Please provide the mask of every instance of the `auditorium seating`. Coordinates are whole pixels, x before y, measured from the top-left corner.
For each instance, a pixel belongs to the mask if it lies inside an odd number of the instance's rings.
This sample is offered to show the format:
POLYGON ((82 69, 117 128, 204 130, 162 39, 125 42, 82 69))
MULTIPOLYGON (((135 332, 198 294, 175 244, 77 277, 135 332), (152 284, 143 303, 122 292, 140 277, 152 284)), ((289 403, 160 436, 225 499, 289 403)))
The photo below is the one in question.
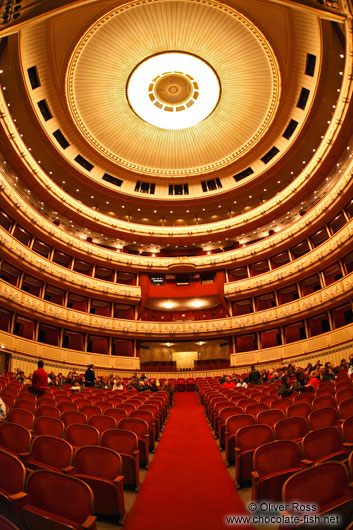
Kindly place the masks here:
MULTIPOLYGON (((283 515, 288 515, 299 516, 301 520, 305 516, 322 515, 332 513, 339 518, 339 528, 344 528, 352 521, 353 509, 353 502, 352 489, 348 487, 348 473, 346 468, 341 462, 329 461, 307 468, 296 473, 287 479, 283 486, 282 493, 282 500, 291 510, 283 515), (313 514, 313 510, 294 510, 295 506, 299 504, 305 506, 316 505, 317 509, 313 514)), ((286 530, 300 526, 281 524, 279 530, 286 530)), ((327 523, 326 528, 332 525, 327 523)))
POLYGON ((65 440, 71 444, 74 450, 80 447, 87 445, 98 445, 100 436, 100 434, 97 428, 91 425, 85 424, 71 424, 66 427, 64 434, 65 440))
POLYGON ((306 402, 298 402, 296 403, 290 404, 286 410, 287 417, 298 416, 300 416, 306 418, 308 417, 310 413, 312 408, 310 404, 306 402))
POLYGON ((28 429, 32 429, 33 424, 34 420, 34 414, 31 412, 27 410, 19 408, 12 408, 9 412, 7 418, 8 421, 25 427, 28 429))
POLYGON ((148 424, 149 428, 149 448, 150 452, 154 452, 155 448, 156 434, 156 424, 154 420, 154 416, 152 412, 145 410, 138 409, 131 412, 128 418, 139 418, 143 420, 148 424))
POLYGON ((119 410, 115 408, 112 407, 105 410, 104 413, 104 414, 112 417, 116 420, 117 424, 122 418, 127 417, 127 412, 122 410, 119 410))
POLYGON ((307 420, 303 417, 296 417, 294 416, 281 419, 274 426, 274 435, 275 439, 280 440, 292 440, 297 442, 301 440, 308 433, 309 427, 307 420))
POLYGON ((125 514, 125 507, 123 487, 122 464, 122 460, 119 454, 115 451, 106 447, 96 446, 85 446, 78 449, 75 454, 73 464, 73 469, 69 470, 70 475, 82 480, 92 489, 94 496, 94 512, 100 514, 117 514, 117 522, 123 521, 125 514))
POLYGON ((71 424, 75 424, 79 423, 86 424, 88 420, 87 416, 81 411, 64 411, 61 415, 61 419, 65 425, 66 427, 71 424))
POLYGON ((40 435, 33 439, 30 449, 30 456, 25 459, 25 466, 29 469, 36 469, 43 468, 55 471, 60 471, 67 470, 70 465, 71 465, 73 456, 73 448, 65 439, 47 435, 40 435))
POLYGON ((136 434, 127 430, 118 428, 116 429, 108 430, 103 433, 101 439, 101 445, 117 451, 120 455, 122 459, 122 463, 123 467, 122 470, 124 477, 124 486, 131 487, 138 491, 140 483, 139 460, 138 439, 136 434))
POLYGON ((139 458, 139 462, 142 467, 148 468, 149 464, 149 429, 148 424, 144 420, 136 418, 130 418, 128 417, 121 420, 118 425, 119 429, 123 429, 128 430, 136 434, 138 440, 139 458))
POLYGON ((285 414, 283 410, 279 409, 274 409, 270 408, 272 409, 265 410, 259 413, 258 412, 257 419, 258 423, 264 424, 273 427, 279 420, 284 418, 285 414))
POLYGON ((341 431, 334 427, 324 427, 310 432, 304 436, 302 442, 303 456, 307 465, 316 464, 328 460, 342 460, 346 459, 346 452, 344 449, 341 431))
MULTIPOLYGON (((22 462, 14 455, 0 448, 0 513, 16 524, 20 523, 20 517, 17 510, 25 495, 24 490, 24 486, 26 475, 26 471, 22 462)), ((0 521, 0 528, 3 528, 0 521)))
POLYGON ((28 493, 27 497, 22 508, 22 513, 26 524, 27 530, 67 530, 67 528, 73 528, 76 530, 96 530, 96 520, 93 509, 93 494, 91 488, 81 481, 71 476, 47 470, 36 470, 28 476, 25 488, 28 493))
POLYGON ((331 426, 339 427, 340 425, 339 417, 337 409, 332 407, 328 407, 326 408, 320 408, 311 412, 308 419, 310 424, 311 429, 314 430, 318 429, 322 427, 331 426))
POLYGON ((252 477, 251 473, 253 464, 253 455, 256 448, 264 444, 273 440, 273 431, 269 426, 263 425, 255 424, 242 427, 237 430, 235 438, 235 483, 238 488, 245 482, 250 481, 252 477))
POLYGON ((5 422, 0 424, 0 447, 14 454, 20 458, 26 458, 29 454, 29 448, 32 436, 30 431, 26 428, 20 425, 15 424, 13 423, 5 422))
POLYGON ((37 417, 34 423, 33 428, 32 436, 47 435, 58 437, 62 437, 64 431, 65 425, 63 421, 57 418, 54 418, 42 416, 38 418, 37 417))
POLYGON ((281 500, 281 494, 282 486, 287 478, 304 467, 302 461, 302 453, 300 447, 296 442, 289 440, 278 440, 260 446, 255 451, 253 457, 252 486, 252 500, 256 501, 260 499, 264 499, 276 502, 281 500))
POLYGON ((112 417, 107 415, 101 414, 98 414, 91 416, 88 421, 88 424, 93 426, 101 433, 108 429, 111 429, 116 427, 116 420, 112 417))
POLYGON ((225 458, 228 465, 234 462, 235 437, 238 429, 245 426, 255 424, 255 418, 248 414, 239 414, 228 417, 225 422, 225 458))

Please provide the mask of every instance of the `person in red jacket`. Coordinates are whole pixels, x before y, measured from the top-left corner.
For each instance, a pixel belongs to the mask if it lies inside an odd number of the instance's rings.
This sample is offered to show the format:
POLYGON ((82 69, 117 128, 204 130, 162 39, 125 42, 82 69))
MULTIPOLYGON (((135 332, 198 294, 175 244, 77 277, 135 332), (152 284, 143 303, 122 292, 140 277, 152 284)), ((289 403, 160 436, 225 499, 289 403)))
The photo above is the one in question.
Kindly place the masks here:
POLYGON ((38 369, 33 372, 32 381, 32 386, 28 388, 31 392, 38 396, 42 396, 45 392, 47 387, 48 381, 48 376, 47 372, 43 369, 44 363, 41 359, 38 363, 38 369))

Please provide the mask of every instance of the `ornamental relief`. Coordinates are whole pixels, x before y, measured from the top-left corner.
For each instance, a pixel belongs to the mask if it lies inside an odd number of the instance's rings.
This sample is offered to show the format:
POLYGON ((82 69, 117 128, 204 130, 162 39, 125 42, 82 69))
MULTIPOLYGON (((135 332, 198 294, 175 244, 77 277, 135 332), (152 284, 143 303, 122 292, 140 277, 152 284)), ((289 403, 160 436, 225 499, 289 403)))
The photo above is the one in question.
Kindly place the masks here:
MULTIPOLYGON (((221 254, 216 254, 208 256, 165 258, 156 258, 118 253, 94 246, 70 235, 61 230, 36 212, 18 193, 5 178, 4 174, 0 172, 0 188, 3 192, 2 199, 6 201, 28 221, 40 228, 45 235, 49 234, 59 242, 59 246, 70 247, 84 259, 91 255, 92 260, 105 266, 124 266, 130 269, 149 269, 157 267, 161 271, 166 270, 176 264, 188 264, 193 265, 198 269, 223 266, 228 267, 248 262, 251 257, 261 258, 261 254, 266 253, 271 249, 282 247, 294 238, 305 237, 300 233, 310 228, 315 221, 329 209, 336 200, 341 200, 343 194, 349 192, 352 182, 350 171, 346 171, 342 176, 338 184, 318 203, 317 207, 312 209, 295 224, 263 240, 248 247, 240 248, 221 254)), ((345 227, 323 245, 318 248, 325 254, 326 250, 322 250, 335 237, 336 246, 344 245, 347 239, 345 232, 345 227)), ((301 267, 297 260, 291 264, 294 272, 295 267, 301 267)), ((21 255, 25 259, 22 248, 21 255)), ((55 246, 55 240, 50 243, 55 246)))
POLYGON ((0 299, 3 305, 17 312, 42 321, 48 321, 58 326, 73 328, 78 331, 105 334, 123 334, 137 339, 136 335, 143 337, 153 336, 160 337, 199 335, 210 336, 241 332, 247 332, 279 325, 311 316, 351 298, 353 291, 353 272, 331 285, 319 291, 295 301, 273 308, 241 316, 203 321, 169 322, 153 322, 124 320, 94 315, 62 307, 37 298, 0 280, 0 299))
POLYGON ((86 296, 90 294, 95 296, 100 294, 109 295, 115 299, 119 298, 123 299, 126 303, 140 300, 141 296, 141 288, 138 286, 133 286, 118 284, 89 277, 61 266, 39 255, 24 245, 13 237, 0 226, 0 245, 3 250, 3 256, 15 256, 33 272, 40 272, 38 276, 43 277, 48 281, 52 281, 56 283, 59 278, 62 282, 61 287, 77 290, 78 287, 85 291, 86 296))
MULTIPOLYGON (((141 300, 141 287, 122 285, 91 278, 56 264, 34 252, 14 238, 0 226, 0 242, 5 254, 16 255, 31 271, 40 272, 40 276, 55 283, 59 279, 66 285, 61 285, 70 289, 78 287, 92 295, 102 294, 121 298, 126 302, 141 300)), ((324 243, 307 254, 286 265, 249 279, 230 282, 225 284, 224 289, 225 296, 232 299, 237 295, 250 294, 253 290, 258 294, 260 289, 276 288, 281 280, 294 281, 308 271, 313 273, 325 266, 324 261, 328 259, 336 259, 345 252, 345 246, 352 242, 353 234, 353 218, 343 228, 324 243)))
POLYGON ((281 280, 286 280, 287 283, 298 280, 307 272, 313 273, 325 267, 325 260, 333 260, 338 258, 347 251, 347 246, 352 243, 353 237, 353 218, 343 228, 324 243, 303 256, 290 263, 273 270, 248 279, 229 282, 224 285, 224 293, 226 297, 232 300, 237 295, 245 295, 259 294, 259 289, 263 290, 269 288, 273 289, 277 288, 281 280))

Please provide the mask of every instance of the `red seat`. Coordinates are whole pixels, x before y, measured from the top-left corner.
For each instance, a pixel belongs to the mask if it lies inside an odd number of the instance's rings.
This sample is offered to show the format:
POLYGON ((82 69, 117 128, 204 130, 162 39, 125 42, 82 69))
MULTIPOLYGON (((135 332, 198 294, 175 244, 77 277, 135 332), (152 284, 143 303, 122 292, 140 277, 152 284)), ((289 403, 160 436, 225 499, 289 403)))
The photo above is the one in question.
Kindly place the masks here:
POLYGON ((78 396, 78 399, 74 399, 74 396, 73 399, 75 404, 80 408, 84 406, 87 406, 92 405, 91 401, 88 399, 81 397, 83 396, 78 396))
POLYGON ((88 421, 88 424, 93 426, 101 433, 108 429, 111 429, 116 427, 116 421, 113 417, 102 414, 98 414, 90 417, 88 421))
POLYGON ((265 410, 259 413, 258 412, 257 419, 258 423, 261 424, 267 425, 273 427, 276 422, 285 417, 285 414, 283 410, 279 409, 268 409, 270 410, 265 410))
POLYGON ((353 416, 350 417, 345 419, 341 425, 342 432, 344 441, 344 444, 343 444, 347 451, 351 451, 353 448, 353 416))
POLYGON ((139 462, 138 439, 136 434, 130 431, 118 428, 118 429, 107 430, 102 434, 101 441, 101 445, 117 451, 120 455, 122 459, 123 467, 122 469, 124 477, 124 486, 132 487, 136 490, 138 490, 140 485, 139 462))
POLYGON ((118 425, 118 428, 128 430, 136 434, 138 439, 139 459, 140 465, 148 468, 149 462, 149 428, 147 422, 141 419, 137 418, 128 418, 121 419, 118 425))
MULTIPOLYGON (((17 524, 21 522, 15 506, 19 506, 21 502, 26 495, 24 492, 24 487, 26 472, 24 465, 16 456, 0 448, 0 467, 1 471, 0 476, 0 513, 11 520, 13 522, 17 524)), ((0 527, 2 530, 1 521, 0 523, 0 527)))
POLYGON ((43 468, 52 470, 53 471, 65 470, 72 464, 73 448, 66 440, 47 435, 41 435, 33 439, 30 451, 30 456, 25 461, 26 468, 33 469, 43 468))
POLYGON ((253 453, 257 447, 273 440, 273 433, 271 427, 264 425, 255 424, 240 428, 236 433, 235 442, 235 483, 239 488, 244 482, 251 481, 252 476, 251 474, 253 463, 253 453))
POLYGON ((336 395, 336 399, 338 403, 340 403, 346 400, 346 399, 353 398, 353 387, 351 386, 338 391, 337 391, 336 395))
POLYGON ((275 502, 281 500, 281 492, 282 486, 287 478, 304 467, 304 465, 301 461, 302 455, 300 447, 296 442, 289 440, 278 440, 273 442, 267 443, 259 447, 255 450, 253 458, 252 485, 252 500, 256 501, 260 499, 264 499, 275 502))
POLYGON ((136 406, 135 405, 123 403, 124 404, 120 404, 115 408, 118 410, 123 410, 128 414, 134 410, 136 410, 136 406))
POLYGON ((295 396, 295 400, 293 400, 297 403, 298 402, 306 402, 311 404, 314 398, 315 398, 315 394, 311 392, 306 392, 302 393, 297 396, 295 396))
POLYGON ((104 411, 110 408, 111 408, 111 404, 106 401, 98 401, 93 404, 101 409, 102 413, 104 413, 104 411))
POLYGON ((81 481, 71 476, 47 470, 36 470, 27 477, 26 489, 28 496, 22 508, 22 511, 27 530, 46 530, 53 528, 56 530, 67 530, 67 528, 73 528, 76 530, 96 530, 96 518, 93 514, 93 494, 91 488, 81 481))
POLYGON ((61 438, 63 435, 64 430, 65 426, 61 419, 42 416, 35 420, 33 427, 33 436, 45 435, 49 435, 61 438))
POLYGON ((23 426, 8 422, 3 422, 5 423, 0 423, 0 447, 16 455, 20 458, 24 458, 29 455, 29 448, 31 440, 31 434, 29 430, 23 426))
POLYGON ((35 414, 36 418, 42 416, 57 418, 61 417, 60 416, 60 410, 57 408, 53 406, 45 405, 41 405, 37 407, 35 414))
POLYGON ((157 440, 162 429, 162 425, 163 423, 161 406, 160 405, 156 403, 151 403, 148 399, 144 404, 140 406, 137 410, 142 411, 147 411, 153 414, 156 427, 155 426, 156 435, 157 440))
POLYGON ((122 462, 120 455, 115 451, 106 447, 96 446, 86 446, 78 449, 74 456, 73 468, 70 472, 70 475, 82 480, 92 489, 94 496, 94 509, 95 513, 104 514, 117 514, 117 522, 123 521, 125 514, 124 494, 123 489, 122 462))
POLYGON ((310 432, 302 439, 302 446, 304 458, 306 460, 306 464, 319 463, 328 460, 344 460, 346 457, 346 453, 343 445, 342 434, 336 427, 324 427, 310 432))
POLYGON ((220 412, 218 420, 218 432, 219 444, 222 450, 225 446, 225 440, 224 435, 225 429, 225 425, 227 418, 239 414, 243 414, 243 409, 240 407, 236 406, 232 406, 224 407, 220 412))
POLYGON ((179 392, 184 392, 185 390, 185 379, 183 378, 178 378, 176 382, 176 391, 179 392))
POLYGON ((255 424, 255 418, 248 414, 239 414, 227 418, 225 422, 225 457, 227 464, 234 462, 234 458, 235 438, 237 432, 239 428, 254 424, 255 424))
POLYGON ((340 415, 340 417, 344 419, 353 416, 353 397, 351 397, 341 402, 338 407, 340 415))
POLYGON ((126 417, 127 417, 127 415, 126 411, 120 410, 118 410, 114 408, 109 408, 104 411, 104 415, 107 415, 113 417, 116 421, 117 423, 122 419, 126 417))
POLYGON ((34 414, 31 412, 27 410, 18 408, 14 408, 9 411, 7 418, 7 421, 21 425, 27 428, 27 429, 31 429, 33 425, 34 419, 34 414))
POLYGON ((71 424, 66 427, 64 435, 66 441, 70 443, 74 449, 87 445, 98 445, 99 441, 100 434, 97 428, 91 425, 85 424, 71 424))
POLYGON ((132 411, 129 416, 129 418, 139 418, 147 422, 147 423, 149 427, 149 449, 152 453, 153 452, 155 448, 156 432, 156 424, 154 420, 154 416, 153 413, 147 410, 143 410, 137 409, 136 411, 132 411))
POLYGON ((274 400, 271 405, 271 408, 274 409, 279 409, 284 411, 294 402, 289 398, 280 398, 275 400, 274 400))
POLYGON ((67 402, 65 401, 58 404, 57 407, 60 411, 61 413, 65 411, 70 410, 77 411, 78 409, 78 408, 77 404, 72 402, 67 402))
POLYGON ((185 384, 185 389, 188 393, 189 392, 195 391, 195 382, 194 378, 187 378, 185 384))
POLYGON ((288 417, 297 416, 307 418, 311 411, 311 404, 310 404, 306 402, 297 402, 288 406, 287 410, 286 408, 286 413, 288 417))
POLYGON ((314 410, 322 408, 332 407, 335 408, 337 407, 337 402, 333 395, 322 395, 320 396, 315 398, 312 403, 312 409, 314 410))
POLYGON ((24 410, 28 410, 30 412, 34 414, 35 412, 36 406, 35 402, 24 398, 17 400, 14 406, 14 408, 20 408, 24 410))
POLYGON ((79 411, 64 411, 61 415, 61 419, 64 423, 66 427, 67 426, 71 424, 76 424, 80 423, 85 424, 87 423, 87 417, 83 412, 79 411))
POLYGON ((318 429, 322 427, 331 426, 340 427, 340 423, 337 408, 328 407, 326 408, 320 408, 311 412, 308 419, 312 430, 318 429))
POLYGON ((246 407, 252 404, 257 404, 257 403, 256 399, 250 398, 245 398, 238 401, 237 406, 241 407, 245 412, 246 407))
POLYGON ((90 405, 84 405, 86 406, 80 407, 79 411, 83 413, 89 419, 91 416, 95 415, 103 413, 102 412, 100 408, 96 406, 90 405))
MULTIPOLYGON (((348 473, 346 467, 340 462, 330 461, 299 471, 287 479, 283 486, 282 493, 282 502, 287 505, 290 511, 283 514, 299 517, 301 521, 305 515, 309 516, 332 513, 335 514, 334 520, 339 520, 339 528, 344 528, 351 522, 352 514, 352 493, 350 488, 348 488, 348 473), (314 504, 317 507, 314 514, 311 509, 303 510, 304 506, 309 506, 314 504), (300 511, 295 509, 299 504, 301 508, 300 511)), ((278 527, 282 530, 300 527, 300 525, 287 525, 283 524, 278 527)), ((331 526, 328 522, 326 527, 331 526)))
POLYGON ((264 410, 268 410, 269 408, 268 404, 264 403, 257 403, 255 404, 251 404, 246 407, 245 412, 254 416, 255 417, 256 417, 258 413, 264 410))
POLYGON ((56 404, 54 399, 50 397, 39 397, 37 400, 37 407, 41 406, 45 406, 56 407, 56 404))
POLYGON ((294 417, 284 418, 278 421, 274 426, 274 435, 275 439, 280 440, 291 440, 298 441, 302 439, 308 432, 309 428, 307 420, 303 417, 294 417))
POLYGON ((211 426, 216 432, 218 429, 218 419, 220 411, 224 408, 229 407, 233 404, 229 401, 230 400, 224 399, 220 401, 217 401, 213 406, 211 411, 210 409, 210 420, 211 426))

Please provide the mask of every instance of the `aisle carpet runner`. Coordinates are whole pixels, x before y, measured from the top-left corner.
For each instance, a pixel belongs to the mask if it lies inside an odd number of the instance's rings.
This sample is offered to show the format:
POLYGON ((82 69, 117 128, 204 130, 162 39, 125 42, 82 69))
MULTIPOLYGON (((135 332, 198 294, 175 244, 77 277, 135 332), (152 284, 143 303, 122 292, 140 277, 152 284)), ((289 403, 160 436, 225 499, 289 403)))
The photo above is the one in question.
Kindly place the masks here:
POLYGON ((127 518, 123 530, 218 530, 239 528, 246 529, 255 528, 249 525, 228 524, 225 516, 247 513, 226 467, 200 404, 196 393, 177 393, 162 436, 155 455, 134 505, 127 518))

